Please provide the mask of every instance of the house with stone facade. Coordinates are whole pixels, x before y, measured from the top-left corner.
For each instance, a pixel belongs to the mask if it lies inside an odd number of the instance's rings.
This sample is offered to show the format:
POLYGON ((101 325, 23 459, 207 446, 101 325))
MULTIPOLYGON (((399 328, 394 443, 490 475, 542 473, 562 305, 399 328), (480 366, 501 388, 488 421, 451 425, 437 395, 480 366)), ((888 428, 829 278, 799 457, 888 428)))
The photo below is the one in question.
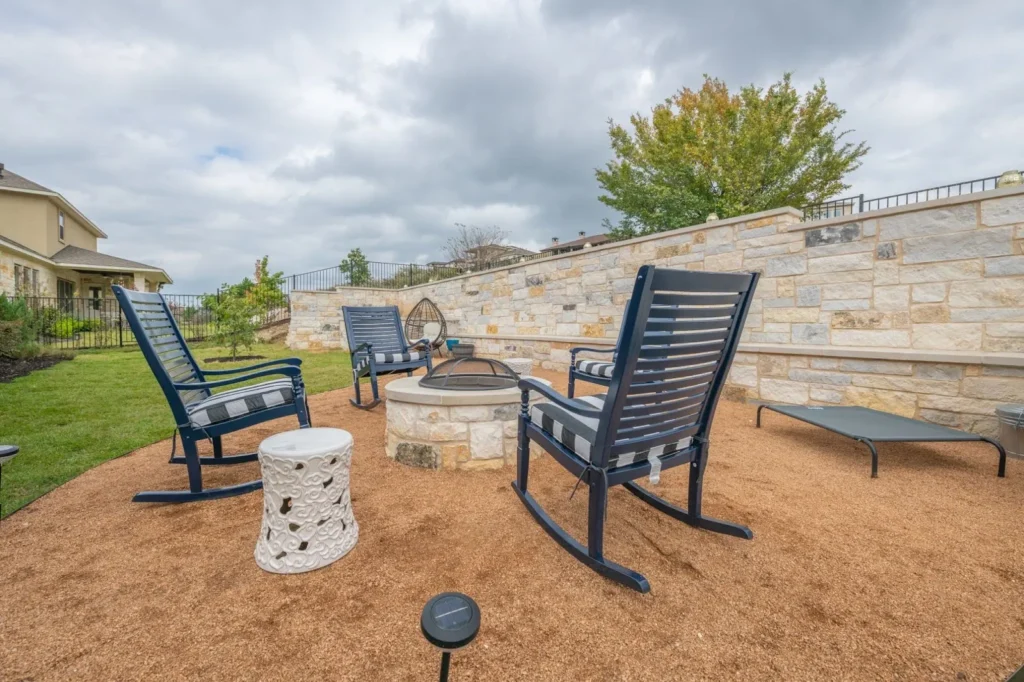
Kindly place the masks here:
POLYGON ((119 284, 141 291, 158 291, 162 285, 173 282, 162 268, 98 252, 97 241, 108 236, 102 230, 61 194, 10 171, 0 164, 0 292, 9 295, 104 298, 112 296, 110 285, 119 284))

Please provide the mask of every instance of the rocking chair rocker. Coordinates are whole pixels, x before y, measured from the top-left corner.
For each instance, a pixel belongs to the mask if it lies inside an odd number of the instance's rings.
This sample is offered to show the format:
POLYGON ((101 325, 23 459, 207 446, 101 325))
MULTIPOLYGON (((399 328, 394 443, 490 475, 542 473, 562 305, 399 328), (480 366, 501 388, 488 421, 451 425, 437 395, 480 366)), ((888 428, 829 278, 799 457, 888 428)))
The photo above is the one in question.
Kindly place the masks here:
POLYGON ((608 560, 602 552, 608 488, 619 484, 661 512, 692 526, 751 540, 753 534, 747 527, 705 516, 702 511, 703 476, 708 458, 709 432, 716 407, 758 279, 758 274, 731 274, 668 270, 646 265, 639 270, 625 318, 607 394, 570 400, 533 379, 522 379, 517 479, 512 485, 528 510, 547 533, 574 557, 597 572, 635 590, 646 593, 650 586, 645 576, 608 560), (536 442, 589 489, 589 525, 587 546, 582 545, 553 521, 527 490, 531 441, 536 442), (638 485, 635 480, 647 476, 656 484, 662 470, 686 464, 689 470, 688 505, 683 510, 638 485), (530 391, 539 393, 550 402, 529 404, 530 391))

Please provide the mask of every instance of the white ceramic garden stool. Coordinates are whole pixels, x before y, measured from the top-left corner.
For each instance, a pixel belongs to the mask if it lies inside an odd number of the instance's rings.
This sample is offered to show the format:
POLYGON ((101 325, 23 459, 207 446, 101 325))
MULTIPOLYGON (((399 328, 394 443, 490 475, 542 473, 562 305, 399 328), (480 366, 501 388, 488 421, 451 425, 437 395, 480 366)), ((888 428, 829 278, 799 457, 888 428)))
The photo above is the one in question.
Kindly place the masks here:
POLYGON ((533 359, 529 358, 508 358, 501 361, 522 377, 532 376, 533 359))
POLYGON ((350 502, 349 481, 353 439, 347 431, 333 428, 308 428, 285 432, 269 437, 260 444, 259 451, 263 483, 263 522, 254 555, 257 564, 265 570, 276 573, 293 574, 314 570, 329 565, 352 550, 358 540, 358 527, 350 502))

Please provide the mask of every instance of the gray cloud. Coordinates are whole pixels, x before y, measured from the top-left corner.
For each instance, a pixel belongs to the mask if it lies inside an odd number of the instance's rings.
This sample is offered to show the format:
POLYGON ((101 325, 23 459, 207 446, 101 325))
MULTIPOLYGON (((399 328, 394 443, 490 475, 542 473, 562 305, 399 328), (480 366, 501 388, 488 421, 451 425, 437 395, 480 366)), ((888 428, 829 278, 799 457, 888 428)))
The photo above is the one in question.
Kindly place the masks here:
POLYGON ((540 2, 328 2, 264 5, 239 1, 154 3, 99 0, 80 6, 54 1, 7 0, 0 30, 0 159, 13 170, 62 191, 112 236, 102 250, 165 266, 176 279, 175 291, 196 292, 243 277, 260 254, 269 253, 274 267, 295 273, 335 264, 356 246, 376 261, 436 260, 454 222, 499 223, 518 244, 540 247, 552 237, 597 231, 609 212, 598 202, 593 170, 609 159, 605 121, 646 110, 683 86, 698 86, 703 72, 722 77, 733 87, 751 82, 766 85, 791 69, 802 88, 825 76, 833 98, 849 112, 844 123, 873 146, 850 191, 876 195, 991 174, 1024 165, 1024 79, 1018 47, 1024 40, 1024 8, 905 2, 678 3, 559 0, 540 2))

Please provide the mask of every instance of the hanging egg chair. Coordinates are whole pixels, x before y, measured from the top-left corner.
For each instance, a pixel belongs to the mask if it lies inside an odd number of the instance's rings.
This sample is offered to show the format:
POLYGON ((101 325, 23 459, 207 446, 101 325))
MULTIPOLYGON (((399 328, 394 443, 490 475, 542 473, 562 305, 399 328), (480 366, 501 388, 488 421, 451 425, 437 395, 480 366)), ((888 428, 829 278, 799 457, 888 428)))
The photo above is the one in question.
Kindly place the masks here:
POLYGON ((437 306, 428 298, 424 298, 414 307, 405 320, 405 331, 406 337, 411 344, 420 339, 425 338, 430 339, 431 351, 436 350, 443 346, 447 337, 447 328, 445 320, 437 306))

